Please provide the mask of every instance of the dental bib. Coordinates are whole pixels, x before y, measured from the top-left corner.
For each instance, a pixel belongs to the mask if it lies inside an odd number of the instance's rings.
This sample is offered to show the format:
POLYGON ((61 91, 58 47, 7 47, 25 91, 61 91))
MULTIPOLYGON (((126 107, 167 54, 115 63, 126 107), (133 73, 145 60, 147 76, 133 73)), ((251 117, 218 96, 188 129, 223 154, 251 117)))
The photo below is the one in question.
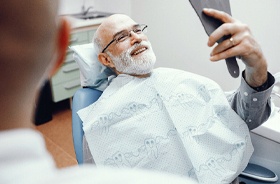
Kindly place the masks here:
POLYGON ((193 178, 200 183, 230 183, 244 170, 253 152, 249 131, 246 124, 231 108, 221 88, 215 83, 207 78, 183 71, 172 69, 160 68, 154 70, 149 78, 139 78, 122 74, 115 78, 103 93, 97 102, 79 111, 78 113, 83 122, 83 130, 94 160, 97 166, 103 165, 121 168, 141 168, 162 171, 193 178))

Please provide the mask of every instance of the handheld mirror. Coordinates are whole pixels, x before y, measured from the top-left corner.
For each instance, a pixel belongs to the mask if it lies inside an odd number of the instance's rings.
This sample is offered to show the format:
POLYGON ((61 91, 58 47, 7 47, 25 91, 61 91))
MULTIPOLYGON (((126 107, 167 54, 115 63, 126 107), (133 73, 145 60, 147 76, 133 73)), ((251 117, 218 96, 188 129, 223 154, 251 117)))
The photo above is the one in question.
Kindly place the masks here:
MULTIPOLYGON (((202 24, 208 36, 221 25, 224 23, 219 20, 208 16, 203 13, 203 8, 210 8, 218 10, 223 11, 231 15, 231 12, 229 0, 189 0, 192 6, 196 12, 199 17, 202 24)), ((229 72, 232 77, 237 78, 239 75, 239 67, 236 60, 236 57, 231 57, 226 59, 226 64, 229 72)), ((229 36, 225 36, 219 40, 218 39, 218 43, 219 43, 229 38, 229 36)))

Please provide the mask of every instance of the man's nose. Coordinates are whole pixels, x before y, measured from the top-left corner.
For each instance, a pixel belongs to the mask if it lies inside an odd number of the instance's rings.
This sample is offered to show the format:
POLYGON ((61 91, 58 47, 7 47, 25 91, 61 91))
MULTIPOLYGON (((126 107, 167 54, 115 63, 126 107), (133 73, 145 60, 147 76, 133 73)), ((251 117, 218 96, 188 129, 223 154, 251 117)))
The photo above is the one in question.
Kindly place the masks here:
POLYGON ((136 43, 140 43, 142 41, 141 34, 138 34, 132 31, 130 33, 131 41, 131 45, 134 45, 136 43))

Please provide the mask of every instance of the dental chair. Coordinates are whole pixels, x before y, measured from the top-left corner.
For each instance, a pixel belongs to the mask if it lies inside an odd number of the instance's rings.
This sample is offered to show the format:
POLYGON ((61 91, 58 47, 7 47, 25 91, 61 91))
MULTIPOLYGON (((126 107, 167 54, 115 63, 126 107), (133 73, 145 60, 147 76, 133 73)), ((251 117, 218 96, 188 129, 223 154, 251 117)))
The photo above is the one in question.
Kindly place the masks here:
POLYGON ((99 98, 102 93, 101 91, 95 89, 87 88, 79 88, 75 93, 73 97, 72 106, 72 130, 74 149, 76 154, 76 158, 79 165, 84 163, 84 155, 83 151, 84 149, 84 145, 83 147, 84 142, 83 138, 84 134, 82 126, 82 122, 80 118, 77 113, 80 109, 84 108, 93 103, 99 98))
MULTIPOLYGON (((87 151, 89 150, 85 150, 85 145, 84 134, 82 126, 82 122, 77 113, 80 109, 84 108, 93 103, 101 96, 102 90, 86 87, 84 87, 77 90, 73 97, 72 108, 72 126, 73 142, 77 160, 78 164, 83 164, 89 162, 85 162, 85 157, 84 150, 87 151)), ((272 171, 266 168, 256 164, 249 163, 245 170, 240 174, 240 179, 241 183, 252 184, 270 183, 277 183, 278 179, 277 175, 272 171)), ((85 81, 90 81, 85 79, 87 74, 83 70, 81 67, 88 67, 92 66, 88 64, 86 65, 79 64, 79 62, 85 62, 87 56, 84 56, 76 57, 80 50, 83 54, 85 52, 85 48, 89 49, 90 52, 93 52, 93 48, 92 44, 84 44, 86 45, 81 45, 81 49, 78 49, 79 46, 74 46, 78 48, 71 48, 75 52, 74 58, 77 62, 80 67, 81 71, 81 83, 83 87, 87 85, 85 81), (82 58, 85 61, 81 61, 82 58)), ((87 78, 91 78, 94 76, 89 74, 88 72, 89 77, 87 78)), ((90 55, 88 53, 84 55, 90 55)))
POLYGON ((108 82, 108 76, 113 75, 113 73, 108 71, 104 66, 100 64, 97 58, 97 54, 95 52, 92 44, 85 44, 81 45, 76 45, 69 48, 74 52, 73 57, 79 67, 80 71, 80 79, 82 88, 78 89, 73 96, 72 107, 72 130, 74 149, 76 154, 77 164, 90 163, 94 162, 88 162, 88 160, 91 155, 88 149, 86 141, 84 141, 84 133, 82 127, 82 122, 80 118, 77 113, 80 109, 84 108, 93 103, 99 98, 103 91, 106 87, 108 82), (87 149, 90 156, 84 157, 87 149))

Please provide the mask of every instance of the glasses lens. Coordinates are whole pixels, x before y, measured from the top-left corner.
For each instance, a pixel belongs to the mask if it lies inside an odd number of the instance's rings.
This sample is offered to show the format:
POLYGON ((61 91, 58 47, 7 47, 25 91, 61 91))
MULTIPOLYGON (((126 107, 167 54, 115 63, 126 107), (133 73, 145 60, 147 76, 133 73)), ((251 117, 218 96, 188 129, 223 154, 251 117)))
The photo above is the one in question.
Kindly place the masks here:
MULTIPOLYGON (((126 40, 130 35, 131 34, 127 31, 128 32, 125 32, 117 36, 115 39, 117 43, 120 42, 122 42, 126 40)), ((147 31, 147 27, 149 26, 145 25, 141 25, 137 26, 134 30, 132 30, 133 32, 139 34, 148 32, 147 31)))
POLYGON ((123 42, 124 41, 128 38, 129 34, 128 32, 126 33, 124 33, 120 35, 115 38, 117 43, 119 42, 123 42))

